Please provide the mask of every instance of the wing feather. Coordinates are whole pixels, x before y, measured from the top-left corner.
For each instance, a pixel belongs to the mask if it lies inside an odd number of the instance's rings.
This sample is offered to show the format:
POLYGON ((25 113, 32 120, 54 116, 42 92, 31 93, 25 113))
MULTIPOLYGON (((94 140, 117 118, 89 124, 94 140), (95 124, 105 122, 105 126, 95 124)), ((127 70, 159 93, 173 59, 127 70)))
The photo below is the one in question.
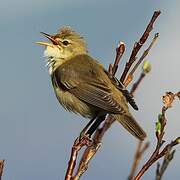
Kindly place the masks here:
POLYGON ((124 108, 117 102, 112 89, 113 85, 111 81, 107 75, 104 71, 103 67, 87 55, 83 55, 87 57, 80 56, 73 59, 57 68, 54 74, 57 83, 59 87, 63 87, 65 88, 71 93, 78 98, 83 101, 99 108, 107 112, 112 113, 117 113, 119 114, 124 113, 124 108))
POLYGON ((82 84, 81 84, 77 87, 70 89, 69 92, 70 92, 80 99, 88 103, 97 107, 110 113, 123 113, 124 111, 118 103, 113 99, 111 94, 104 91, 103 90, 88 84, 84 84, 86 83, 82 84))

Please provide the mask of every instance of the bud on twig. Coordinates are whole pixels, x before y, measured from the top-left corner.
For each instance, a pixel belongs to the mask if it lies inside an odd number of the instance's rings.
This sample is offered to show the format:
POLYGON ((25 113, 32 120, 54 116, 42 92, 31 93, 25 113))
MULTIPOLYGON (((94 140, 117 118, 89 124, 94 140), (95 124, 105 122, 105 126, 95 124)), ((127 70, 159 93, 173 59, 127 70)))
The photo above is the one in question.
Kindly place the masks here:
POLYGON ((149 61, 145 60, 143 64, 143 68, 142 66, 143 69, 143 73, 147 74, 148 73, 151 71, 151 65, 149 61))

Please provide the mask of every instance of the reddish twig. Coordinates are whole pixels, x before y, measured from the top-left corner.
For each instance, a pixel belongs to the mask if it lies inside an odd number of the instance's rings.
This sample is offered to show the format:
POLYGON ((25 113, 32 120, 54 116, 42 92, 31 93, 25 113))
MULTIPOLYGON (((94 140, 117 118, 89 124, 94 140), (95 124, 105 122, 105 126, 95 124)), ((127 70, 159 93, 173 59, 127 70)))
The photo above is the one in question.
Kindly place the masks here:
POLYGON ((110 116, 108 116, 105 121, 102 127, 98 129, 97 130, 93 138, 95 142, 96 143, 100 143, 105 133, 111 126, 115 120, 110 116))
POLYGON ((165 132, 164 130, 166 125, 166 111, 171 107, 175 97, 178 96, 178 93, 175 94, 171 92, 167 92, 165 96, 163 96, 163 101, 164 105, 162 109, 162 111, 158 118, 158 122, 156 124, 156 134, 157 142, 156 147, 154 151, 147 162, 145 163, 134 179, 135 180, 139 180, 142 176, 149 168, 152 164, 154 164, 157 160, 166 155, 169 153, 169 149, 171 149, 176 145, 180 143, 180 137, 177 138, 170 143, 165 146, 161 152, 160 149, 164 143, 165 142, 163 139, 165 132))
POLYGON ((149 168, 152 164, 153 164, 159 159, 167 154, 169 148, 171 147, 171 148, 178 144, 180 144, 175 140, 173 141, 169 144, 165 146, 165 148, 161 151, 163 152, 159 153, 160 148, 156 148, 149 160, 145 163, 145 166, 144 164, 141 170, 140 170, 134 179, 135 180, 139 180, 142 176, 149 168))
POLYGON ((139 141, 137 147, 134 157, 134 160, 132 165, 130 174, 128 178, 130 180, 132 180, 134 176, 136 170, 140 160, 141 160, 142 157, 144 153, 147 149, 149 146, 149 142, 147 142, 143 145, 143 143, 142 141, 139 141), (142 144, 143 146, 142 148, 142 144))
POLYGON ((127 76, 128 77, 124 80, 124 84, 126 88, 132 80, 133 78, 134 73, 137 69, 138 67, 143 61, 148 54, 152 47, 156 41, 159 35, 159 33, 156 33, 153 38, 152 41, 148 47, 144 52, 140 58, 131 71, 127 76))
POLYGON ((76 175, 71 179, 75 180, 78 180, 87 169, 88 167, 88 165, 90 161, 99 149, 101 145, 100 143, 98 144, 93 144, 92 146, 86 147, 85 151, 84 152, 80 161, 78 169, 76 175))
POLYGON ((86 145, 87 146, 89 146, 91 142, 89 138, 85 136, 81 139, 77 138, 74 142, 71 152, 70 161, 69 159, 67 171, 65 176, 65 180, 72 180, 74 169, 75 167, 78 154, 78 153, 81 149, 82 147, 86 145))
POLYGON ((4 166, 4 164, 5 160, 0 160, 0 180, 2 179, 3 172, 4 166))
POLYGON ((133 85, 130 92, 133 97, 134 95, 136 90, 139 86, 146 75, 150 72, 151 68, 151 66, 149 62, 147 61, 145 61, 142 68, 142 71, 138 79, 133 85))
POLYGON ((142 72, 139 77, 137 81, 137 82, 134 83, 130 92, 131 92, 131 93, 134 97, 134 94, 136 90, 137 89, 144 78, 146 74, 142 72))
POLYGON ((109 116, 108 116, 105 121, 102 127, 103 128, 98 128, 95 133, 93 137, 93 144, 85 149, 85 150, 80 161, 78 169, 76 175, 75 175, 73 180, 78 180, 87 169, 88 167, 88 165, 90 161, 94 156, 101 146, 101 141, 103 137, 106 132, 110 127, 114 121, 114 119, 109 116))
MULTIPOLYGON (((139 141, 134 157, 134 160, 132 165, 130 174, 128 178, 130 180, 134 179, 133 178, 138 165, 144 153, 149 146, 149 142, 145 143, 143 147, 142 148, 143 142, 141 141, 139 141)), ((133 97, 137 89, 148 72, 150 72, 150 71, 151 68, 149 63, 148 66, 145 62, 143 66, 142 70, 143 69, 138 79, 133 85, 130 92, 133 97)))
POLYGON ((161 180, 163 175, 167 168, 169 164, 172 160, 174 156, 175 150, 172 150, 172 146, 171 148, 170 146, 167 152, 164 157, 164 159, 162 164, 161 166, 159 162, 157 163, 156 176, 156 180, 161 180))
POLYGON ((116 49, 116 56, 112 70, 112 75, 114 76, 116 74, 120 60, 125 51, 125 44, 123 42, 119 42, 118 47, 116 49))
POLYGON ((134 47, 131 54, 129 61, 126 63, 125 68, 122 75, 120 81, 121 79, 122 84, 123 83, 129 70, 134 62, 135 62, 137 53, 138 53, 141 48, 146 41, 149 35, 153 28, 153 25, 155 21, 160 14, 162 12, 158 11, 155 11, 150 21, 150 22, 147 27, 145 31, 139 41, 135 43, 134 47))

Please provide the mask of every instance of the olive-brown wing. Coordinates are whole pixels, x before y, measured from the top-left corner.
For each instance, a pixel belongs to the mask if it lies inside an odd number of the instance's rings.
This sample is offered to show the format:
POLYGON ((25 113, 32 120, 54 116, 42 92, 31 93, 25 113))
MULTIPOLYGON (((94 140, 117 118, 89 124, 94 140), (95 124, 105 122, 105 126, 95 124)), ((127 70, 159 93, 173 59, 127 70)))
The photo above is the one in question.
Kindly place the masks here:
POLYGON ((125 112, 124 111, 123 106, 121 106, 114 96, 113 87, 114 86, 111 82, 101 66, 98 65, 100 64, 94 64, 97 62, 92 61, 88 61, 86 57, 86 59, 87 60, 84 64, 84 60, 80 62, 77 60, 79 59, 72 60, 72 63, 67 63, 57 68, 53 75, 59 87, 63 88, 68 91, 81 100, 109 113, 121 114, 125 112), (80 64, 81 68, 76 68, 78 67, 78 63, 82 63, 80 64))

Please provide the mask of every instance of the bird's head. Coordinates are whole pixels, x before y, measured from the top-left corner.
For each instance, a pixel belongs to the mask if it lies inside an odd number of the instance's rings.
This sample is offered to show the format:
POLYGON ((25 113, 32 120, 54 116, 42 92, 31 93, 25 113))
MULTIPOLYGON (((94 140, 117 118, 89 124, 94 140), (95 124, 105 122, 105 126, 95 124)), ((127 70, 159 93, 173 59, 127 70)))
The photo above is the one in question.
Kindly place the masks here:
POLYGON ((57 34, 53 35, 50 35, 43 32, 40 33, 47 38, 50 42, 35 42, 38 44, 46 47, 45 52, 44 50, 44 55, 47 60, 47 65, 51 68, 55 65, 60 65, 62 64, 73 57, 80 54, 85 54, 87 53, 87 49, 86 44, 84 40, 78 33, 74 31, 69 27, 64 27, 60 29, 57 34))

